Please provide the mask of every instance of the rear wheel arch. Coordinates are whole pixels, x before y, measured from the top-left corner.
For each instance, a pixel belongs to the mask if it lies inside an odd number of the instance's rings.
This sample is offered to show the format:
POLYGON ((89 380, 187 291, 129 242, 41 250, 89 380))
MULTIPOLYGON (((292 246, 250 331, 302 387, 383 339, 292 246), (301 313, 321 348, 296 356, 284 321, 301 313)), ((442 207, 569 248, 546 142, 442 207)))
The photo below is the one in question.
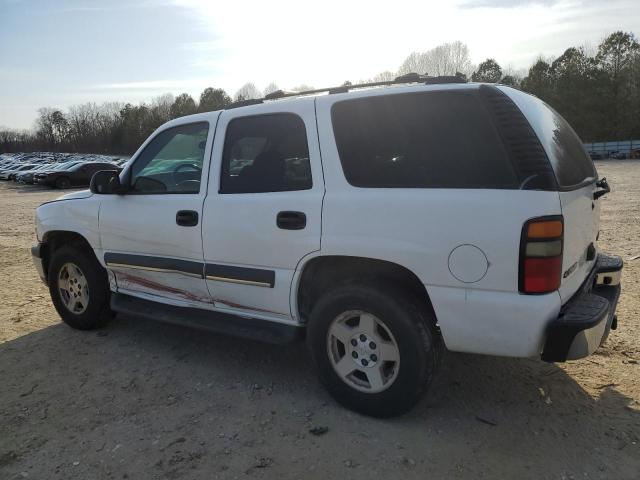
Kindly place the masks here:
POLYGON ((369 283, 373 280, 391 283, 410 293, 424 305, 435 318, 435 313, 428 293, 424 285, 417 276, 409 269, 396 263, 384 260, 362 257, 337 255, 316 256, 303 265, 296 291, 297 314, 302 321, 306 322, 313 307, 323 293, 337 285, 350 281, 360 281, 369 283))

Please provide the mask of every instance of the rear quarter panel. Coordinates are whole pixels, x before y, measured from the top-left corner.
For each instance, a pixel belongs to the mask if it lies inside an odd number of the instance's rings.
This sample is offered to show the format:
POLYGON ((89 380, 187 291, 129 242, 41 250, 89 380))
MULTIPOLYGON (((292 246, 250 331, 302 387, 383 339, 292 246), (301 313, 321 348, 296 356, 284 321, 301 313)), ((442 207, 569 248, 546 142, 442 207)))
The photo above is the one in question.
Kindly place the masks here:
POLYGON ((403 266, 415 273, 425 286, 433 305, 445 342, 450 350, 513 356, 533 356, 540 352, 546 325, 559 312, 560 302, 558 293, 536 296, 518 294, 519 249, 522 226, 530 218, 561 213, 557 192, 480 189, 433 189, 359 188, 351 186, 345 179, 332 131, 330 109, 334 99, 324 97, 317 100, 318 127, 325 175, 326 193, 323 208, 321 254, 356 256, 386 260, 403 266), (459 281, 449 269, 449 256, 456 247, 470 243, 483 251, 488 263, 486 273, 480 280, 470 283, 459 281))

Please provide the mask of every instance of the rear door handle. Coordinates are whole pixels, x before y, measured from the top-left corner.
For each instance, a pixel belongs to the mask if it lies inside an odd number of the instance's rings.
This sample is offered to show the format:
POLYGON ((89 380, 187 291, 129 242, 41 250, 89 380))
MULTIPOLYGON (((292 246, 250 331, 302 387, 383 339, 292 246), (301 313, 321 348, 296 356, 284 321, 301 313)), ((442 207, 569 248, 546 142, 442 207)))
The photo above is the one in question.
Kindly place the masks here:
POLYGON ((277 216, 277 224, 278 228, 282 229, 295 230, 300 230, 306 228, 306 217, 305 213, 296 211, 280 211, 277 216))
POLYGON ((188 226, 186 227, 196 226, 198 223, 198 212, 191 210, 181 210, 176 213, 176 224, 180 226, 188 226))

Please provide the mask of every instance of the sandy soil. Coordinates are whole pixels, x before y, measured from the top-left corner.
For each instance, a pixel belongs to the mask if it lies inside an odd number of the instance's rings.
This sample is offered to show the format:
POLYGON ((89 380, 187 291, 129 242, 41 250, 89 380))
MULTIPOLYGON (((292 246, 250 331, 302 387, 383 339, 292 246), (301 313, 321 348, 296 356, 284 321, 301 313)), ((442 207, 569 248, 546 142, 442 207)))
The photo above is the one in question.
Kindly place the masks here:
POLYGON ((602 349, 588 359, 556 366, 537 361, 449 354, 429 394, 409 415, 385 421, 363 417, 339 407, 316 381, 303 345, 278 347, 120 316, 104 330, 80 333, 61 324, 32 266, 28 248, 34 240, 33 209, 42 202, 59 196, 59 192, 5 184, 0 185, 0 305, 0 478, 70 479, 213 478, 508 478, 557 479, 640 478, 640 294, 640 259, 630 260, 640 254, 640 162, 611 161, 597 165, 615 190, 604 199, 600 247, 624 257, 623 292, 619 307, 619 327, 602 349), (308 431, 315 426, 328 427, 328 432, 318 437, 308 431))

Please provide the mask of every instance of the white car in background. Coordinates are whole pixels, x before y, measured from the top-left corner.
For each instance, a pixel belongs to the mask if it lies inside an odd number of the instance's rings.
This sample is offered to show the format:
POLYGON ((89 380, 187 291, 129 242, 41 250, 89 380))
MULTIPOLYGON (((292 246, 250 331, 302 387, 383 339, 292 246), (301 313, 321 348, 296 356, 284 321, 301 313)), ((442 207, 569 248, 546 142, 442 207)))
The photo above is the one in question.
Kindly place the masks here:
POLYGON ((599 179, 593 164, 576 134, 562 117, 537 98, 505 86, 463 83, 455 78, 429 78, 411 75, 393 81, 291 94, 279 92, 220 111, 198 114, 169 121, 150 136, 121 172, 101 171, 93 177, 91 190, 67 195, 36 210, 37 245, 32 248, 35 264, 62 319, 74 328, 91 329, 103 325, 116 311, 259 339, 283 343, 305 337, 322 382, 339 402, 367 415, 388 416, 405 412, 415 404, 432 379, 443 345, 451 351, 561 361, 590 355, 617 325, 615 311, 620 289, 621 259, 597 250, 601 197, 610 190, 605 179, 599 179))

